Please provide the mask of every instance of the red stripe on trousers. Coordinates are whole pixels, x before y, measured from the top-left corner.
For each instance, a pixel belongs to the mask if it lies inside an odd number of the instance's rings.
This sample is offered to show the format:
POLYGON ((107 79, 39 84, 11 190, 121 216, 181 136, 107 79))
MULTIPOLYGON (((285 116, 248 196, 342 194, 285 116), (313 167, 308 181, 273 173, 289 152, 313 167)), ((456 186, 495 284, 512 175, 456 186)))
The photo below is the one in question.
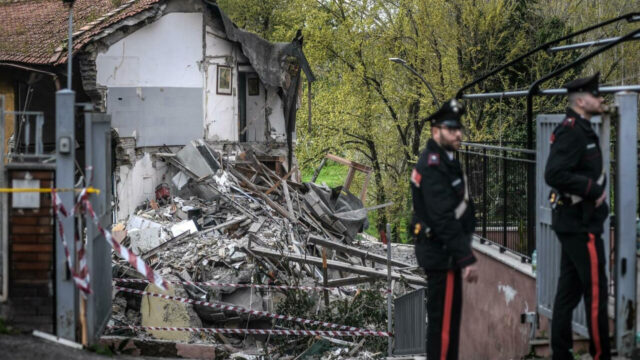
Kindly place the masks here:
POLYGON ((442 330, 441 337, 441 355, 440 360, 446 360, 450 338, 450 334, 451 316, 453 296, 454 286, 454 271, 449 269, 447 276, 445 294, 444 309, 442 330))
POLYGON ((596 253, 595 237, 593 233, 588 233, 589 239, 587 244, 590 260, 591 288, 592 292, 591 315, 592 334, 595 350, 594 360, 599 360, 601 356, 602 352, 599 334, 598 318, 599 306, 599 285, 598 262, 597 251, 596 253))

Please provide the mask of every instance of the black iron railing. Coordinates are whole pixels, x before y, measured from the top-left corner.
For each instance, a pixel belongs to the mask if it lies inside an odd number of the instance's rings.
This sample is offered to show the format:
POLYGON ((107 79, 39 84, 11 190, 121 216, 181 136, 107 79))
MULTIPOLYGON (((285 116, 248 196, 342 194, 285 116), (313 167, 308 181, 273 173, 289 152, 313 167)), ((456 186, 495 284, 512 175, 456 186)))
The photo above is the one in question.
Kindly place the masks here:
POLYGON ((502 146, 474 143, 464 143, 457 155, 468 178, 470 193, 476 205, 476 214, 478 222, 475 233, 480 237, 482 242, 489 242, 498 246, 501 252, 509 251, 521 256, 523 262, 530 260, 531 254, 535 248, 535 233, 528 231, 531 227, 535 227, 535 214, 530 214, 527 205, 528 198, 536 195, 528 193, 527 172, 531 166, 535 168, 535 151, 518 148, 518 144, 508 144, 511 146, 502 146))

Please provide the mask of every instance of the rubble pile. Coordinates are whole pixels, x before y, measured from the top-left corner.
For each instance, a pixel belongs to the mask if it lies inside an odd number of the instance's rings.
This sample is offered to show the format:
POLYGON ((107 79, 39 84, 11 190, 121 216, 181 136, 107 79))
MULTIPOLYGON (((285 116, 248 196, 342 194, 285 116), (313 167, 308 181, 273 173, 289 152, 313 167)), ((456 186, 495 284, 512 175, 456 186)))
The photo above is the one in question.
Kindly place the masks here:
MULTIPOLYGON (((283 176, 266 166, 250 151, 231 156, 224 156, 213 150, 203 141, 194 141, 176 153, 156 153, 156 157, 172 165, 171 182, 157 187, 155 197, 140 206, 125 222, 115 225, 112 231, 115 239, 139 255, 173 286, 167 292, 141 281, 122 285, 135 289, 221 304, 230 304, 247 309, 290 315, 285 311, 306 311, 304 318, 314 319, 319 315, 341 317, 333 305, 337 300, 347 304, 365 288, 377 293, 380 308, 385 309, 384 296, 379 290, 386 288, 387 274, 386 245, 366 239, 360 234, 367 225, 367 212, 359 198, 339 188, 334 189, 311 183, 299 183, 289 179, 296 169, 283 176), (248 286, 255 285, 323 286, 337 288, 327 291, 285 290, 248 286), (290 301, 292 291, 310 304, 307 308, 290 301)), ((110 325, 268 329, 296 328, 303 329, 317 328, 279 322, 252 315, 134 294, 115 291, 110 325)), ((116 334, 193 342, 221 343, 232 353, 280 355, 284 359, 292 348, 283 345, 296 341, 309 350, 322 348, 321 343, 331 350, 323 356, 337 359, 353 356, 355 350, 366 353, 368 338, 320 339, 305 337, 280 339, 259 335, 231 335, 160 331, 146 333, 120 329, 116 334)), ((394 296, 400 295, 426 283, 417 271, 410 248, 394 245, 394 257, 391 262, 394 296)), ((113 256, 113 278, 118 279, 142 279, 127 262, 113 256)), ((387 329, 384 324, 364 324, 372 329, 387 329)))

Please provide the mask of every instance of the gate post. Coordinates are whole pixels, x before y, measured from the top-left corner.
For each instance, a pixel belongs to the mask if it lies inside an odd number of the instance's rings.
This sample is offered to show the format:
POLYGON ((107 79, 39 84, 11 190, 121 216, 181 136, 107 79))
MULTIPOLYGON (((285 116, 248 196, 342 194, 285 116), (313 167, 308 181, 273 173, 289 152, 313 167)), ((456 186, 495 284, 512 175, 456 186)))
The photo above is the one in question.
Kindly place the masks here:
POLYGON ((620 92, 615 94, 615 101, 618 108, 617 138, 616 145, 616 189, 614 202, 615 210, 615 291, 616 295, 615 320, 615 344, 620 355, 631 356, 635 346, 636 276, 636 224, 638 173, 637 146, 637 131, 638 93, 620 92))
MULTIPOLYGON (((75 124, 74 120, 75 108, 75 92, 67 89, 56 92, 56 177, 55 188, 74 188, 75 158, 75 124)), ((68 269, 65 253, 60 234, 56 231, 55 255, 56 307, 56 336, 73 341, 76 341, 76 314, 77 292, 68 269)), ((74 238, 75 228, 73 216, 59 219, 63 227, 70 254, 75 257, 75 243, 74 238)), ((70 211, 74 206, 75 192, 63 192, 58 194, 65 208, 70 211)))

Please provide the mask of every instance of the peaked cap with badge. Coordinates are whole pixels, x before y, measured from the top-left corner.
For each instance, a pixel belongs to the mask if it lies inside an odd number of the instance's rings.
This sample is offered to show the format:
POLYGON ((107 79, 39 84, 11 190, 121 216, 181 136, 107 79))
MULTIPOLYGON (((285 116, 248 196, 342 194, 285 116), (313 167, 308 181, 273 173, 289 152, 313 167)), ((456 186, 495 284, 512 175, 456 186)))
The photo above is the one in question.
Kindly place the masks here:
POLYGON ((564 84, 563 87, 567 89, 568 93, 572 93, 585 92, 590 94, 596 97, 600 97, 599 87, 599 83, 600 71, 591 76, 577 79, 571 81, 564 84))
POLYGON ((455 99, 451 99, 443 104, 437 111, 427 118, 427 121, 430 121, 432 126, 445 126, 450 128, 454 128, 458 129, 464 127, 460 121, 461 117, 465 114, 465 110, 464 105, 455 99))

